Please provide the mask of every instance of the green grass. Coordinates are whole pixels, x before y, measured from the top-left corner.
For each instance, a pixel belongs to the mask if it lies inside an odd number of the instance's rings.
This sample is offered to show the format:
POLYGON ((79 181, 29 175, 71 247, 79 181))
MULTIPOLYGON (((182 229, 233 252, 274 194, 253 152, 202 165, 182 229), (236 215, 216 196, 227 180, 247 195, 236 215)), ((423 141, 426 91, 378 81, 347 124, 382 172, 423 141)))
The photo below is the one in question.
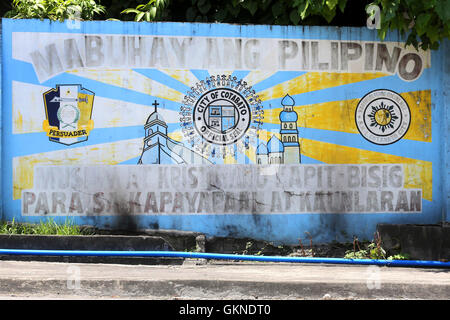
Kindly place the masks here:
POLYGON ((10 222, 0 222, 0 234, 19 235, 23 235, 27 234, 34 235, 84 235, 89 234, 79 226, 74 224, 73 220, 67 220, 62 224, 57 223, 51 218, 47 219, 36 224, 22 223, 17 223, 14 219, 10 222))

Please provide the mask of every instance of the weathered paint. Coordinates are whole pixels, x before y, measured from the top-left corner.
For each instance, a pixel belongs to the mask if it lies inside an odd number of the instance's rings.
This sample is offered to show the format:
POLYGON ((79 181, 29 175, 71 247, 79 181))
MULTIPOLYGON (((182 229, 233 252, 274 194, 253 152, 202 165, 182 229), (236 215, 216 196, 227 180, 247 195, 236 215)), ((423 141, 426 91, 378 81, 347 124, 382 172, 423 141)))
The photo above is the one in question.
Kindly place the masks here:
MULTIPOLYGON (((0 158, 0 169, 3 170, 3 152, 2 148, 3 142, 3 125, 2 118, 3 120, 2 112, 0 112, 0 141, 2 141, 2 143, 0 143, 0 154, 2 155, 0 158)), ((3 66, 2 68, 3 60, 3 47, 4 46, 0 45, 0 83, 4 82, 3 81, 3 66)), ((3 220, 4 216, 3 205, 3 197, 0 197, 0 205, 1 211, 0 216, 3 220)), ((2 39, 3 37, 3 30, 2 22, 0 19, 0 43, 3 43, 2 39)), ((2 105, 3 97, 3 86, 0 86, 0 105, 2 105)), ((3 182, 2 180, 0 183, 0 194, 2 194, 3 182)), ((2 177, 3 179, 3 174, 2 177)))
POLYGON ((161 164, 157 166, 136 166, 132 165, 110 166, 35 166, 33 189, 26 189, 21 192, 23 216, 62 215, 70 214, 84 216, 101 215, 190 214, 216 215, 221 214, 243 214, 348 213, 372 212, 383 213, 422 213, 422 189, 404 188, 405 166, 397 164, 351 165, 308 165, 286 164, 277 166, 265 165, 217 164, 213 166, 194 165, 186 166, 161 164))
POLYGON ((81 22, 79 30, 70 24, 45 21, 3 19, 2 146, 3 218, 34 222, 47 215, 62 219, 73 216, 77 223, 108 227, 127 227, 173 229, 199 231, 208 235, 252 237, 278 242, 294 243, 309 231, 316 243, 348 239, 352 235, 370 239, 377 223, 436 223, 449 219, 448 178, 448 105, 449 71, 445 56, 449 45, 446 41, 438 52, 418 51, 404 45, 400 36, 391 33, 383 43, 379 41, 374 30, 359 28, 239 26, 221 24, 81 22), (190 178, 207 181, 203 187, 186 183, 190 178))
POLYGON ((443 64, 443 69, 444 71, 442 75, 443 81, 443 99, 444 99, 442 116, 444 120, 442 122, 443 129, 442 130, 444 141, 442 153, 443 158, 441 163, 443 170, 444 177, 443 198, 444 204, 442 210, 443 221, 450 222, 450 157, 449 159, 450 151, 450 144, 449 140, 450 136, 450 113, 449 109, 450 103, 450 96, 449 92, 450 88, 450 58, 447 56, 450 51, 450 40, 445 40, 442 46, 443 50, 446 54, 442 54, 443 64))

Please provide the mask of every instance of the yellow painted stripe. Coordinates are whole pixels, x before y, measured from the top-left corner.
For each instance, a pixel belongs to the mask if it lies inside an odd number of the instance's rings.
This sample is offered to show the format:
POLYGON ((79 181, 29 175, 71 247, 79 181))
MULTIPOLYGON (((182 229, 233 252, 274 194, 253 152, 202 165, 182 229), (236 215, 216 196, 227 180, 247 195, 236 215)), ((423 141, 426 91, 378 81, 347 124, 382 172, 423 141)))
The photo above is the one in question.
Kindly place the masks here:
POLYGON ((236 158, 232 155, 228 153, 225 156, 224 160, 224 164, 236 164, 237 162, 236 158))
POLYGON ((423 198, 432 202, 432 162, 425 161, 392 155, 371 151, 333 144, 303 138, 300 139, 301 149, 301 153, 306 156, 320 161, 325 163, 334 164, 405 164, 405 170, 404 187, 422 189, 423 198))
POLYGON ((252 86, 268 78, 276 73, 275 71, 250 71, 252 72, 248 73, 244 80, 252 86))
MULTIPOLYGON (((296 107, 294 109, 298 115, 297 126, 302 127, 343 132, 359 134, 355 121, 355 110, 360 99, 349 99, 351 100, 336 101, 296 107)), ((431 129, 431 90, 424 90, 422 91, 407 92, 400 94, 408 104, 411 112, 411 122, 410 127, 407 133, 403 138, 404 139, 427 142, 432 142, 431 129)), ((277 108, 273 109, 268 109, 264 110, 264 122, 275 124, 280 124, 279 115, 283 108, 277 108)))
MULTIPOLYGON (((163 67, 160 71, 190 87, 196 84, 200 80, 189 70, 165 69, 163 67)), ((276 71, 251 71, 242 79, 250 85, 254 85, 263 80, 273 75, 276 71)), ((220 74, 231 75, 233 72, 229 70, 227 71, 222 71, 208 70, 210 75, 215 75, 220 74)))
MULTIPOLYGON (((422 189, 422 197, 427 200, 432 201, 432 162, 398 156, 339 145, 308 139, 300 138, 301 154, 306 156, 328 164, 404 164, 405 173, 404 180, 404 188, 422 189)), ((260 135, 260 139, 267 142, 273 134, 279 138, 279 134, 269 132, 262 130, 260 135)))
POLYGON ((104 83, 124 88, 143 93, 177 102, 181 102, 185 93, 181 93, 147 77, 139 73, 132 70, 112 69, 100 69, 96 70, 90 69, 87 70, 81 69, 67 72, 78 76, 88 78, 104 83))
POLYGON ((43 94, 51 89, 50 87, 43 86, 25 83, 24 82, 12 81, 12 130, 13 134, 29 133, 34 132, 43 132, 43 122, 46 118, 46 114, 44 105, 43 94))
MULTIPOLYGON (((13 133, 21 133, 26 132, 28 131, 24 131, 24 123, 22 113, 18 110, 14 113, 13 118, 13 133)), ((38 131, 42 131, 44 130, 38 127, 33 120, 32 122, 27 124, 29 126, 39 128, 37 129, 38 131)))
POLYGON ((264 141, 267 142, 268 142, 273 135, 280 139, 281 139, 281 136, 279 132, 279 129, 277 129, 273 131, 273 132, 265 130, 260 130, 259 133, 259 139, 264 141))
POLYGON ((324 89, 362 81, 369 80, 389 75, 388 74, 379 72, 373 73, 340 73, 318 72, 309 72, 293 79, 284 82, 262 91, 258 93, 259 97, 262 101, 284 97, 288 93, 292 96, 298 94, 324 89))
POLYGON ((168 137, 172 139, 177 141, 182 142, 184 138, 184 136, 181 130, 176 130, 169 133, 168 132, 168 137))
POLYGON ((403 93, 399 94, 404 98, 408 105, 410 109, 411 113, 411 122, 410 127, 404 138, 407 139, 428 142, 432 142, 432 129, 431 102, 431 90, 424 90, 422 91, 416 91, 403 93))
POLYGON ((250 144, 248 149, 245 149, 245 154, 250 160, 251 161, 256 164, 256 148, 255 148, 252 146, 250 144))
POLYGON ((68 165, 87 164, 96 165, 100 164, 105 165, 115 165, 124 161, 137 157, 142 153, 143 138, 126 140, 110 143, 61 150, 18 157, 13 158, 13 200, 20 199, 22 190, 33 188, 34 168, 37 165, 68 165))

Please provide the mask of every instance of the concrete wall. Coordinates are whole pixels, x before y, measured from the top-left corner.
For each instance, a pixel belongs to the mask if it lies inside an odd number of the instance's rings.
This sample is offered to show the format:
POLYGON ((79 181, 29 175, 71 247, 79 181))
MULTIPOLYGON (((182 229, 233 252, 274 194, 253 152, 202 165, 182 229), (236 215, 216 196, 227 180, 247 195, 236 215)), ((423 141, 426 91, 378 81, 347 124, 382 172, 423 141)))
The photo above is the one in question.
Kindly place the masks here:
MULTIPOLYGON (((3 45, 0 45, 0 84, 2 83, 2 79, 3 73, 2 69, 3 57, 3 45)), ((2 149, 3 141, 3 136, 2 131, 4 130, 0 130, 0 141, 2 141, 0 144, 0 154, 3 154, 2 149)), ((0 43, 4 43, 2 41, 2 34, 3 36, 2 27, 2 21, 0 18, 0 43)), ((0 106, 1 104, 3 93, 3 89, 1 85, 0 92, 0 106)), ((1 156, 0 159, 0 168, 3 169, 2 162, 3 156, 1 156)), ((0 208, 3 208, 3 200, 1 196, 0 201, 0 208)), ((2 113, 0 111, 0 127, 2 124, 2 120, 1 122, 2 117, 2 113)), ((0 194, 2 194, 2 188, 3 182, 1 182, 0 185, 0 194)), ((0 216, 3 221, 3 210, 1 210, 0 216)))
POLYGON ((450 105, 450 58, 447 56, 450 51, 450 40, 445 40, 442 46, 442 49, 446 54, 443 55, 444 62, 443 83, 443 95, 445 101, 443 111, 443 119, 446 119, 443 122, 443 135, 445 139, 445 142, 443 150, 443 159, 442 163, 444 167, 444 174, 445 186, 443 189, 443 198, 446 203, 443 209, 443 217, 446 222, 450 222, 450 161, 449 157, 450 153, 450 145, 449 141, 450 135, 450 128, 449 124, 450 120, 450 113, 449 109, 450 105))
POLYGON ((3 19, 3 57, 2 110, 3 212, 6 219, 34 222, 49 216, 63 221, 70 216, 78 223, 110 228, 140 228, 188 230, 219 236, 250 237, 291 244, 311 233, 315 243, 350 240, 353 235, 370 240, 378 223, 412 223, 433 224, 448 219, 448 115, 447 111, 448 63, 445 59, 448 42, 435 52, 425 52, 405 47, 400 36, 391 33, 383 43, 379 41, 375 31, 364 28, 250 26, 212 24, 108 22, 102 21, 75 23, 3 19))

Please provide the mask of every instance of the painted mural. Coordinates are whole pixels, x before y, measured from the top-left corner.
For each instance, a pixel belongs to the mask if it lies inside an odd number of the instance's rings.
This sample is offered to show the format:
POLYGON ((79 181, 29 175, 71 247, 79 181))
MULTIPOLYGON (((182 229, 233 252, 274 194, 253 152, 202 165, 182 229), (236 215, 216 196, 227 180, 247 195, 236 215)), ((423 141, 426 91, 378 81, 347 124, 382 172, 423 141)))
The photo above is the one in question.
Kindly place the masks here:
POLYGON ((3 29, 3 120, 3 142, 3 163, 6 174, 3 179, 4 215, 33 222, 44 216, 76 217, 80 223, 110 227, 118 214, 138 217, 138 226, 198 231, 213 235, 231 235, 295 242, 301 232, 308 231, 319 241, 330 241, 349 234, 370 235, 377 222, 437 222, 442 201, 439 158, 442 139, 438 125, 441 84, 434 75, 440 71, 442 52, 430 53, 407 47, 395 35, 380 43, 369 29, 338 34, 333 28, 294 28, 295 32, 287 33, 285 27, 215 25, 166 23, 148 24, 108 22, 82 22, 79 29, 69 28, 66 24, 43 21, 22 22, 5 19, 3 29))

